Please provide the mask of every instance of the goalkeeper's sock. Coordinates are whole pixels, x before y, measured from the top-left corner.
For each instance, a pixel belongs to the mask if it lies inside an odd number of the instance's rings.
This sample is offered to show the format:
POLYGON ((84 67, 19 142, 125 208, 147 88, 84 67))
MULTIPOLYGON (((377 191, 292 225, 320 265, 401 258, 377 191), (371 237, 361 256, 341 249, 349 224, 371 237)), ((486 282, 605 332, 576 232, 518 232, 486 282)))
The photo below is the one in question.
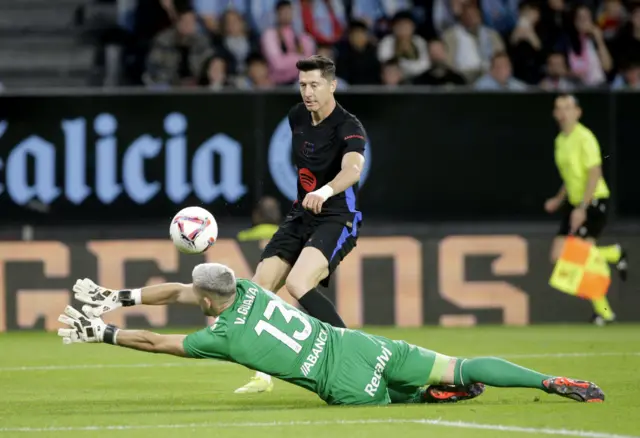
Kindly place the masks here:
POLYGON ((547 391, 543 381, 552 377, 520 366, 497 357, 480 357, 471 359, 459 359, 456 364, 454 380, 456 385, 467 385, 471 383, 483 383, 490 386, 497 387, 512 387, 535 388, 547 391))
POLYGON ((605 320, 610 321, 614 319, 614 314, 608 301, 606 297, 591 300, 594 310, 594 312, 605 320))
POLYGON ((622 252, 620 245, 616 245, 604 246, 596 247, 604 259, 610 264, 616 264, 620 261, 622 252))

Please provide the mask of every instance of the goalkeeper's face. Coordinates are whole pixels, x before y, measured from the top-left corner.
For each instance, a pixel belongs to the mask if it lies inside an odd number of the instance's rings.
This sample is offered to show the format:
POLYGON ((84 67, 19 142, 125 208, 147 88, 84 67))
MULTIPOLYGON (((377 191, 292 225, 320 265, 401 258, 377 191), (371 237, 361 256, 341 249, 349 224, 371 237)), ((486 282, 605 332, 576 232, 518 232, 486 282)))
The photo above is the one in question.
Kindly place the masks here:
POLYGON ((199 304, 202 311, 206 316, 217 316, 213 305, 213 301, 203 293, 194 288, 198 297, 199 304))

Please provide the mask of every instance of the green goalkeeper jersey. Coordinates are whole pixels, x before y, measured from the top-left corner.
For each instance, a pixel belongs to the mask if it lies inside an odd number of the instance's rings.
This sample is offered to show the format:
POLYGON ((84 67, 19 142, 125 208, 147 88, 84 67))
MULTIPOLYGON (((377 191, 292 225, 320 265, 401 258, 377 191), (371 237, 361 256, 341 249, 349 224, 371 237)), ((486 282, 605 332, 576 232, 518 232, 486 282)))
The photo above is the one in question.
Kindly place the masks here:
POLYGON ((184 341, 184 348, 187 355, 193 358, 214 358, 237 363, 254 370, 260 371, 310 390, 318 394, 323 400, 327 400, 332 371, 337 369, 339 350, 339 340, 344 334, 344 330, 333 327, 307 315, 290 305, 273 293, 265 290, 249 280, 237 280, 237 294, 233 305, 224 310, 213 325, 187 336, 184 341))

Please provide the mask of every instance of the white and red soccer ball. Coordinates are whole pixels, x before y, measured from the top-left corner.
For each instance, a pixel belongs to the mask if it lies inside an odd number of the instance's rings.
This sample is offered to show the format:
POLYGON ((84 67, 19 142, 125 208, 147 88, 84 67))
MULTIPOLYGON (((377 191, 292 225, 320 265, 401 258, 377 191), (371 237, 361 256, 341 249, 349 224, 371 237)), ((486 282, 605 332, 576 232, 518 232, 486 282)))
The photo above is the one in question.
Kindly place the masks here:
POLYGON ((216 242, 218 235, 218 228, 217 223, 213 215, 206 210, 200 207, 193 206, 185 208, 177 213, 172 220, 170 227, 170 236, 175 246, 180 252, 188 254, 199 254, 204 252, 216 242))

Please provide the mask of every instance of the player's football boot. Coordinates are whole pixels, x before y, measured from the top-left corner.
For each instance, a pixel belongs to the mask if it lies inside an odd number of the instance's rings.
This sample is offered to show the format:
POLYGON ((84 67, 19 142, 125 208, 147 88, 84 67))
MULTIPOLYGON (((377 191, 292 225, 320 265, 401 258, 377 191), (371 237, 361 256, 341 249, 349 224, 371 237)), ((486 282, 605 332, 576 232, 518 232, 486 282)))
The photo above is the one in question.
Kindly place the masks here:
POLYGON ((436 385, 430 386, 424 390, 422 397, 424 403, 452 403, 472 399, 481 395, 485 389, 485 385, 481 383, 475 383, 467 385, 436 385))
POLYGON ((606 319, 603 317, 599 315, 594 313, 589 321, 593 324, 599 326, 604 326, 612 324, 616 322, 616 318, 615 313, 610 319, 606 319))
POLYGON ((245 385, 233 391, 238 394, 258 393, 267 392, 271 392, 274 385, 272 381, 259 376, 255 376, 245 385))
POLYGON ((547 390, 548 393, 555 394, 580 402, 604 402, 605 396, 602 390, 595 384, 591 382, 579 380, 576 380, 564 377, 555 377, 543 381, 543 384, 547 390))

